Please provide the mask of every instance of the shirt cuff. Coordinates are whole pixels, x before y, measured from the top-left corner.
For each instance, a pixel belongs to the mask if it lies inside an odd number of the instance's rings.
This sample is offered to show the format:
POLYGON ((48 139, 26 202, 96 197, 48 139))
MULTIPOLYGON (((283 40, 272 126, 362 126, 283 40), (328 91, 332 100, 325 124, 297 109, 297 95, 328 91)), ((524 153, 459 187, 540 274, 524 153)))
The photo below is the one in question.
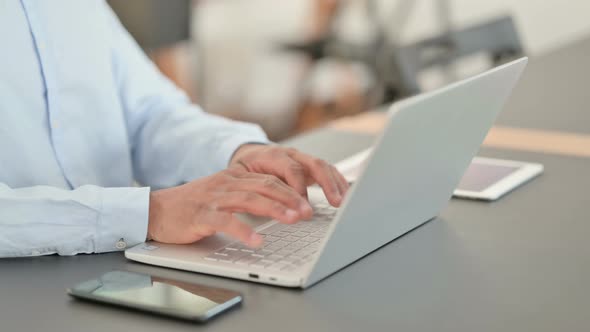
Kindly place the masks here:
POLYGON ((149 215, 149 209, 150 187, 144 187, 142 188, 102 188, 102 206, 98 224, 96 244, 95 252, 101 252, 122 251, 129 247, 133 246, 146 241, 149 215))
POLYGON ((238 135, 227 138, 220 146, 218 162, 220 164, 216 165, 217 170, 222 170, 228 167, 231 160, 235 153, 242 145, 249 144, 270 144, 271 142, 261 130, 259 135, 254 135, 248 136, 238 135))

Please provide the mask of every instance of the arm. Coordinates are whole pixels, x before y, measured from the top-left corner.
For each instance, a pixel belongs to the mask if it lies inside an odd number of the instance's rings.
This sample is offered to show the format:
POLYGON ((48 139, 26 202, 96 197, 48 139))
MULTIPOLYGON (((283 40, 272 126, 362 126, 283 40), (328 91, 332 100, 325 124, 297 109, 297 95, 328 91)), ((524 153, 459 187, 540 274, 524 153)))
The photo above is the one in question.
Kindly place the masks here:
POLYGON ((15 257, 45 255, 56 253, 62 255, 74 255, 80 253, 105 252, 125 249, 122 245, 130 246, 143 242, 147 233, 147 227, 149 196, 149 188, 102 188, 94 186, 83 186, 73 190, 66 190, 43 186, 13 189, 0 182, 0 257, 15 257))
POLYGON ((113 30, 112 37, 113 74, 125 116, 133 160, 135 177, 139 182, 157 188, 167 188, 152 192, 150 199, 148 237, 159 242, 174 243, 191 243, 221 231, 252 246, 259 246, 263 239, 235 217, 234 213, 249 213, 273 218, 285 223, 291 223, 311 217, 312 209, 304 198, 307 185, 317 181, 324 189, 330 202, 336 206, 340 203, 348 185, 334 168, 322 161, 289 149, 256 145, 252 146, 245 143, 267 142, 266 135, 256 126, 236 122, 206 114, 190 103, 187 96, 161 75, 145 56, 105 4, 107 17, 113 30))
POLYGON ((238 147, 249 142, 269 142, 258 126, 233 121, 205 113, 198 107, 190 103, 186 95, 162 75, 143 53, 106 4, 106 13, 112 27, 112 42, 113 70, 125 116, 132 150, 135 177, 141 183, 156 188, 167 188, 215 173, 227 167, 231 157, 238 147))

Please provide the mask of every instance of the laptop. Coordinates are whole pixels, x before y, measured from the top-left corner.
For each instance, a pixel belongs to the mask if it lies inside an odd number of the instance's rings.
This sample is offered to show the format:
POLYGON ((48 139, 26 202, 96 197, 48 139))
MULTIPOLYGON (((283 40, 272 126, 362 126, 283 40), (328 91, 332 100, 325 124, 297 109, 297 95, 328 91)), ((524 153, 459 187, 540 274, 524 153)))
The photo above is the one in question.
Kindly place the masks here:
POLYGON ((388 112, 387 123, 365 163, 360 174, 339 209, 331 207, 319 189, 310 186, 309 198, 315 213, 312 221, 302 221, 289 226, 270 220, 255 229, 266 239, 263 247, 255 250, 221 235, 214 236, 190 245, 176 245, 148 242, 127 250, 124 255, 131 260, 166 267, 280 286, 307 288, 432 219, 447 205, 460 180, 507 100, 527 64, 527 58, 522 58, 435 91, 423 94, 395 103, 388 112))

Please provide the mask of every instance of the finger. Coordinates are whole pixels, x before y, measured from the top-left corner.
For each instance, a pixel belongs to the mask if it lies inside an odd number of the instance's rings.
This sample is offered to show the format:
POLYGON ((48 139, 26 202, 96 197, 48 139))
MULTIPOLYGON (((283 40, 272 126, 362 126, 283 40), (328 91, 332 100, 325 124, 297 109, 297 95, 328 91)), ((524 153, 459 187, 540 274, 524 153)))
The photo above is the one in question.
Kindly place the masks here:
POLYGON ((338 183, 340 193, 341 193, 343 197, 345 195, 349 188, 349 184, 347 180, 346 179, 337 168, 331 165, 331 169, 334 176, 338 183))
POLYGON ((305 167, 298 162, 293 159, 289 156, 283 158, 272 164, 274 167, 277 175, 284 179, 286 183, 292 187, 297 192, 302 196, 307 198, 307 175, 305 171, 305 167))
POLYGON ((240 241, 245 244, 251 247, 258 247, 262 245, 263 241, 262 237, 258 234, 248 225, 242 222, 234 216, 230 214, 229 218, 226 222, 219 225, 217 231, 225 234, 240 241))
POLYGON ((217 204, 217 209, 222 211, 234 213, 248 213, 259 216, 272 218, 284 223, 292 224, 300 220, 301 218, 300 214, 295 210, 289 208, 281 203, 254 192, 226 192, 219 200, 217 204))
POLYGON ((280 178, 303 197, 307 198, 307 175, 305 171, 305 167, 293 159, 290 155, 294 149, 285 149, 281 148, 277 149, 264 160, 259 160, 258 163, 261 173, 265 173, 274 175, 280 178))
POLYGON ((298 152, 293 154, 293 158, 305 166, 310 175, 322 188, 329 202, 334 206, 339 206, 342 200, 343 193, 340 192, 338 183, 331 169, 329 164, 322 160, 298 152))
POLYGON ((313 213, 313 211, 308 201, 301 196, 292 188, 275 176, 263 174, 248 173, 250 174, 232 182, 228 189, 230 191, 255 192, 273 200, 279 201, 286 206, 291 209, 298 211, 303 218, 310 218, 313 213))

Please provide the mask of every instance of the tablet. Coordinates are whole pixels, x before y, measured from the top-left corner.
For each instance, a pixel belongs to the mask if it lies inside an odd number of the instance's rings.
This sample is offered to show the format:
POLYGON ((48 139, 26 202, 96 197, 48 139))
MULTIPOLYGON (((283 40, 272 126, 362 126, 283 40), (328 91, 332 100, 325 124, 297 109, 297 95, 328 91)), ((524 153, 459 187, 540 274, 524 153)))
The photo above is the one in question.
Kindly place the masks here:
POLYGON ((454 193, 454 197, 484 200, 491 201, 496 200, 511 191, 537 176, 543 172, 543 165, 534 163, 530 163, 506 160, 475 157, 472 162, 454 193))
MULTIPOLYGON (((472 162, 454 193, 454 197, 491 201, 496 200, 511 191, 537 176, 543 172, 543 165, 534 163, 497 159, 479 157, 475 157, 472 162)), ((372 149, 369 148, 345 159, 337 163, 335 166, 351 184, 355 182, 361 171, 372 149)))

